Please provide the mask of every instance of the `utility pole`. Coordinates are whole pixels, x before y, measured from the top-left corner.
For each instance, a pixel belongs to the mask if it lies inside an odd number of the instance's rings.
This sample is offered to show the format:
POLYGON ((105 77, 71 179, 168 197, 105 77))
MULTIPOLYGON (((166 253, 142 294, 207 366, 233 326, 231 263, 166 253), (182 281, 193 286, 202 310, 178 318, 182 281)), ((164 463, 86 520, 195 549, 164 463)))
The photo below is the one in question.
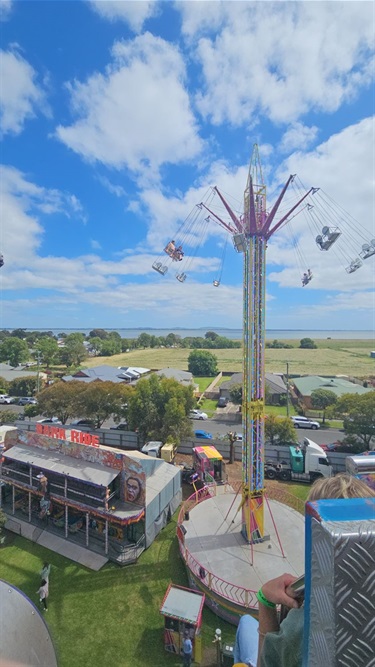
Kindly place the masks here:
POLYGON ((37 393, 39 393, 40 387, 40 378, 39 373, 40 357, 40 353, 41 352, 37 351, 37 388, 37 393))
POLYGON ((287 369, 286 376, 286 393, 287 399, 286 403, 287 417, 289 417, 289 363, 287 360, 286 365, 286 371, 287 369))

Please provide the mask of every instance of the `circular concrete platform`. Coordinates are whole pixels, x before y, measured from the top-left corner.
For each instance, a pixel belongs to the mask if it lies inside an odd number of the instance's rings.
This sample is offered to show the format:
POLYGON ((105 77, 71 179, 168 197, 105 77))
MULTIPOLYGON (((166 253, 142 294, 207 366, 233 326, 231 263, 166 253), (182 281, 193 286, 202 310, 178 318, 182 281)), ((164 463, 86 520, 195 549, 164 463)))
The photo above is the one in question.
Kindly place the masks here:
POLYGON ((220 616, 233 623, 237 623, 243 613, 256 613, 257 605, 255 594, 265 582, 286 572, 299 576, 304 572, 304 516, 287 505, 275 500, 268 500, 270 508, 265 504, 264 514, 266 538, 263 542, 251 545, 247 544, 241 533, 242 520, 240 507, 241 497, 233 492, 225 492, 224 487, 217 487, 217 494, 197 504, 189 513, 189 519, 182 522, 185 530, 183 556, 185 560, 191 585, 205 592, 207 604, 220 616))

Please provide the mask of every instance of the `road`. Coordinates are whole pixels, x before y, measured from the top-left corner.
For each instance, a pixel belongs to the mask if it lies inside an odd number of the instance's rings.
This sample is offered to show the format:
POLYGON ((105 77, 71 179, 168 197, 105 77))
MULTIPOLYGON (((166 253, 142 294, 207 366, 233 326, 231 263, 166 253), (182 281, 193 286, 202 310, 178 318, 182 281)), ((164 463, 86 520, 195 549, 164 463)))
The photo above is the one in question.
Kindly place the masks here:
MULTIPOLYGON (((233 422, 229 421, 218 420, 214 418, 206 420, 191 420, 193 430, 203 429, 211 433, 214 437, 218 435, 222 437, 232 430, 241 433, 242 429, 241 423, 234 424, 233 422)), ((305 437, 309 438, 318 444, 330 444, 343 439, 344 435, 344 431, 337 429, 324 429, 322 428, 318 430, 304 429, 296 429, 299 442, 302 442, 305 437)), ((24 408, 21 406, 17 406, 13 404, 9 405, 4 405, 0 404, 0 410, 10 410, 22 415, 24 408)), ((113 420, 109 420, 103 423, 103 428, 108 428, 114 425, 113 420)), ((41 417, 36 417, 30 421, 35 421, 41 417)))
MULTIPOLYGON (((207 420, 192 420, 193 430, 202 429, 212 434, 214 438, 218 435, 222 437, 230 431, 242 432, 242 423, 234 424, 233 422, 218 420, 212 418, 207 420)), ((306 429, 302 429, 296 429, 299 442, 302 443, 304 438, 308 438, 319 444, 330 444, 343 439, 344 435, 344 431, 337 429, 331 429, 322 428, 318 430, 306 429)))

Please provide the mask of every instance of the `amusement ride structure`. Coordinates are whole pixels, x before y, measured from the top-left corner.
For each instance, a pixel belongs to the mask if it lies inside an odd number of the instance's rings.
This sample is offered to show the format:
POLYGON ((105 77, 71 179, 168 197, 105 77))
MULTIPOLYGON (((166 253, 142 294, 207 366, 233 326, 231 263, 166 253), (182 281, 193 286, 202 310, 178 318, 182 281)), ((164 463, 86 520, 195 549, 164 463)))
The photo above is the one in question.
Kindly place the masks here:
MULTIPOLYGON (((265 523, 265 504, 269 509, 280 558, 288 558, 281 542, 285 526, 276 527, 272 511, 264 490, 265 390, 265 303, 266 281, 266 250, 269 239, 279 230, 287 225, 299 214, 305 215, 315 237, 316 246, 322 251, 327 251, 342 240, 343 228, 348 227, 349 244, 343 244, 338 253, 348 274, 360 269, 364 261, 375 254, 375 240, 368 240, 365 230, 361 230, 357 222, 354 227, 351 217, 317 188, 303 189, 294 174, 290 176, 271 208, 267 211, 266 192, 258 149, 255 144, 250 163, 242 213, 236 212, 228 203, 217 187, 212 188, 205 200, 196 207, 172 240, 164 249, 164 253, 152 266, 158 273, 165 275, 171 266, 178 266, 176 277, 179 282, 186 281, 189 266, 194 267, 194 256, 185 257, 186 246, 197 246, 195 239, 199 232, 205 239, 208 226, 213 220, 231 235, 235 251, 243 254, 243 395, 242 410, 243 432, 242 459, 242 498, 236 512, 232 511, 234 499, 222 518, 227 522, 226 532, 232 531, 238 510, 242 513, 240 530, 243 543, 252 547, 250 566, 254 564, 253 549, 259 546, 262 564, 258 579, 265 581, 275 575, 274 561, 269 560, 271 544, 265 544, 270 539, 269 530, 265 523), (362 236, 363 244, 356 258, 351 255, 354 246, 353 229, 362 236), (217 196, 227 215, 227 219, 214 210, 213 198, 217 196), (288 196, 290 189, 294 190, 292 199, 288 196)), ((221 583, 212 595, 216 612, 225 598, 225 605, 232 596, 232 609, 252 606, 246 594, 224 594, 232 580, 226 579, 224 587, 221 583)), ((182 545, 183 539, 180 535, 180 547, 193 585, 206 589, 207 583, 197 560, 182 545)), ((313 273, 306 265, 301 286, 305 286, 313 279, 313 273)), ((295 569, 303 571, 303 549, 299 566, 294 562, 295 569)), ((219 278, 212 281, 215 288, 220 285, 222 269, 219 278)), ((215 574, 211 570, 209 579, 211 591, 215 574)), ((242 588, 249 593, 249 577, 242 588)), ((287 541, 298 539, 298 532, 297 537, 288 535, 287 541)), ((286 523, 294 522, 294 517, 288 516, 286 523)), ((296 544, 288 545, 293 550, 297 549, 296 544)), ((231 554, 228 561, 236 557, 231 554)))

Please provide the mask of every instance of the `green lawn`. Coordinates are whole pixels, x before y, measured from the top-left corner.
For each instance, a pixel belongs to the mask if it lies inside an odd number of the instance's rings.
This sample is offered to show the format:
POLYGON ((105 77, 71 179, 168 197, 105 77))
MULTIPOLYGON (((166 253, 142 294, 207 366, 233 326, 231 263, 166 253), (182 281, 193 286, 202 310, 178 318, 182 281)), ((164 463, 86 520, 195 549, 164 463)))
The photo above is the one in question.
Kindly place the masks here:
POLYGON ((194 377, 194 382, 199 385, 199 390, 200 392, 204 392, 210 384, 214 381, 215 377, 216 376, 212 376, 210 377, 194 377))
MULTIPOLYGON (((174 519, 161 533, 153 544, 141 557, 138 563, 121 569, 113 564, 108 564, 98 572, 91 571, 34 543, 10 533, 4 546, 0 547, 0 578, 18 587, 35 602, 39 604, 36 592, 40 584, 39 573, 44 560, 51 562, 49 609, 45 615, 57 652, 59 667, 97 667, 101 665, 112 665, 116 667, 177 667, 181 664, 178 658, 165 652, 163 642, 163 618, 158 611, 169 583, 187 586, 185 569, 179 554, 175 535, 176 523, 174 519)), ((234 628, 220 620, 208 610, 204 609, 202 634, 204 645, 210 648, 216 627, 221 627, 225 641, 233 641, 235 632, 234 628)))

